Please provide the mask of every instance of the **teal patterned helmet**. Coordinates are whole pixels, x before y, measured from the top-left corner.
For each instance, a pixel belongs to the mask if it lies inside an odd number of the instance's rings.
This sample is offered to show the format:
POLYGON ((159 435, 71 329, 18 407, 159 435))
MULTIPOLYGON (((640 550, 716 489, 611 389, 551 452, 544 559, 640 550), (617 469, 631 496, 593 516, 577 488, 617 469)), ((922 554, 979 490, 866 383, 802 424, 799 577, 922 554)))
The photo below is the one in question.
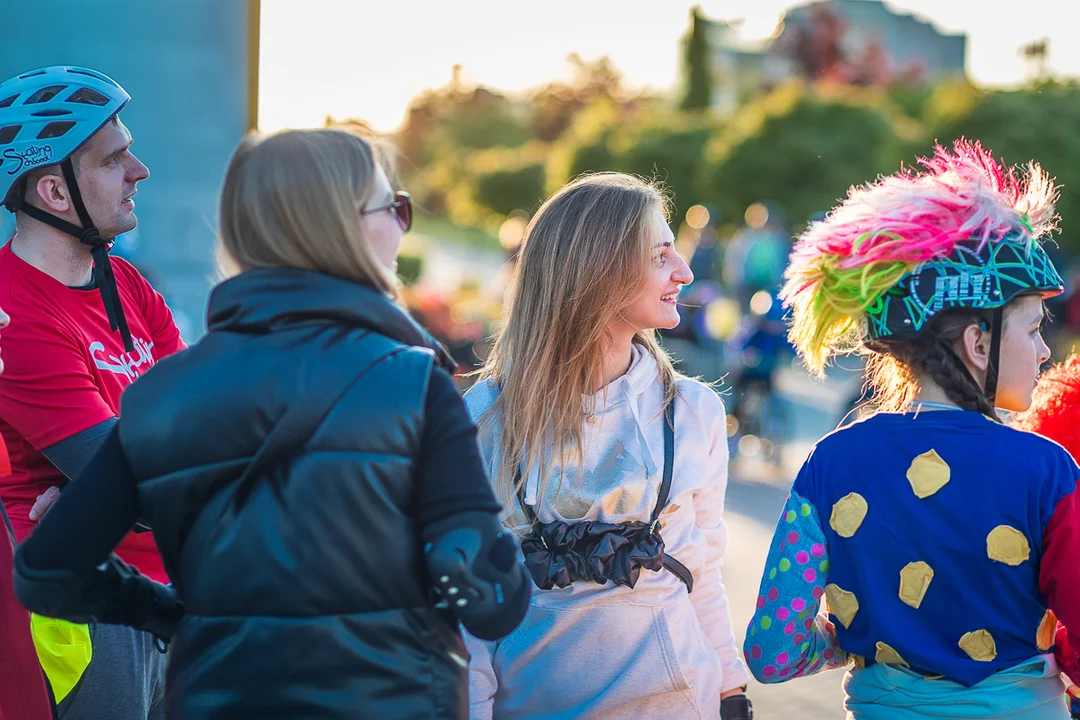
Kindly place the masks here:
POLYGON ((1020 295, 1037 294, 1045 298, 1064 292, 1063 280, 1039 241, 1056 229, 1055 201, 1058 196, 1052 181, 1035 162, 1023 172, 1003 165, 977 143, 959 141, 950 149, 936 147, 934 157, 920 159, 921 168, 906 170, 850 190, 846 199, 823 219, 812 223, 794 244, 780 297, 792 311, 790 338, 809 370, 821 374, 830 357, 857 349, 868 341, 885 343, 911 340, 926 331, 935 315, 952 308, 992 311, 994 336, 1000 338, 1000 310, 1020 295))
POLYGON ((870 340, 895 341, 909 340, 919 334, 937 313, 951 308, 994 309, 1003 307, 1020 295, 1037 293, 1046 299, 1065 292, 1063 280, 1045 250, 1034 240, 1018 238, 1005 238, 1001 240, 984 242, 977 239, 957 242, 953 251, 946 256, 921 263, 878 299, 866 310, 866 338, 870 340))

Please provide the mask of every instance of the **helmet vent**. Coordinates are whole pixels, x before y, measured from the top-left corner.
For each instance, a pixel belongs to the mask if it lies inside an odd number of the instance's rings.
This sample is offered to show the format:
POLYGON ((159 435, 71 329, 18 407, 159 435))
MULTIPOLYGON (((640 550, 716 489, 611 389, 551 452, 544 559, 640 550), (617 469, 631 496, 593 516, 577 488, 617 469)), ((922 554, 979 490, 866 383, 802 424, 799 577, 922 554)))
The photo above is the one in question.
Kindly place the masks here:
POLYGON ((22 126, 20 125, 16 125, 12 126, 8 126, 0 129, 0 145, 11 143, 18 134, 22 126))
POLYGON ((66 134, 76 123, 72 121, 59 121, 49 123, 46 127, 41 130, 37 136, 39 140, 44 139, 60 137, 66 134))
POLYGON ((18 94, 6 98, 0 101, 0 108, 5 108, 11 106, 18 97, 18 94))
POLYGON ((67 100, 67 102, 74 103, 88 104, 98 106, 102 106, 107 105, 109 101, 106 96, 92 89, 83 87, 76 90, 67 100))
POLYGON ((23 103, 26 104, 33 104, 51 101, 56 95, 68 86, 62 85, 54 85, 39 89, 23 103))
POLYGON ((83 75, 115 85, 116 83, 110 80, 106 77, 98 73, 85 69, 67 68, 67 73, 83 75))
POLYGON ((31 114, 35 117, 53 117, 71 115, 72 113, 70 110, 53 108, 36 111, 31 114))
POLYGON ((25 79, 45 74, 46 70, 44 69, 40 69, 35 71, 29 72, 19 76, 19 79, 25 79))

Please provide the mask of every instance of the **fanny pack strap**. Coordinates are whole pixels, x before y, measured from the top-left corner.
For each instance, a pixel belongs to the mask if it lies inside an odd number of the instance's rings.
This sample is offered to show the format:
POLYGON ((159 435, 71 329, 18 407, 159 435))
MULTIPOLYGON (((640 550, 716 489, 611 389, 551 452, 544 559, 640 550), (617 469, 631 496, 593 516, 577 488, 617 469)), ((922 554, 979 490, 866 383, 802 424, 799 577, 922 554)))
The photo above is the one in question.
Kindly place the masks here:
MULTIPOLYGON (((657 500, 650 518, 650 526, 654 528, 661 513, 668 503, 673 473, 674 455, 674 426, 675 422, 674 411, 675 402, 674 399, 665 406, 663 427, 664 437, 664 465, 662 482, 658 492, 657 500)), ((687 567, 665 552, 663 560, 664 567, 686 584, 689 594, 693 587, 693 576, 687 567)), ((521 470, 519 465, 515 479, 519 503, 530 526, 536 526, 539 522, 537 514, 533 507, 526 503, 524 485, 521 481, 521 470)))

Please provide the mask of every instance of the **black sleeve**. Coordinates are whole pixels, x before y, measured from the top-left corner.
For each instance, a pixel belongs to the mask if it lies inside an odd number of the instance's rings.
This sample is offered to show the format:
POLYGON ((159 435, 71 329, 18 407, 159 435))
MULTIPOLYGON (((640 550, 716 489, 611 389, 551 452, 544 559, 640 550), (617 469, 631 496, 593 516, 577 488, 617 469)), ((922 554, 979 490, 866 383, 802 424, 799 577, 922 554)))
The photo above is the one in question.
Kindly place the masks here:
POLYGON ((135 479, 120 443, 118 429, 114 424, 99 448, 74 482, 68 484, 62 495, 44 516, 38 526, 22 546, 25 562, 31 568, 41 570, 63 569, 78 572, 89 571, 104 562, 137 520, 140 510, 135 479))
POLYGON ((42 452, 50 462, 70 480, 77 476, 101 446, 107 436, 118 422, 117 418, 110 418, 46 448, 42 452))
POLYGON ((461 395, 450 374, 437 366, 432 372, 425 407, 425 419, 419 465, 417 513, 421 525, 429 525, 451 515, 472 511, 498 513, 502 508, 495 498, 485 471, 477 442, 477 429, 469 417, 461 395))

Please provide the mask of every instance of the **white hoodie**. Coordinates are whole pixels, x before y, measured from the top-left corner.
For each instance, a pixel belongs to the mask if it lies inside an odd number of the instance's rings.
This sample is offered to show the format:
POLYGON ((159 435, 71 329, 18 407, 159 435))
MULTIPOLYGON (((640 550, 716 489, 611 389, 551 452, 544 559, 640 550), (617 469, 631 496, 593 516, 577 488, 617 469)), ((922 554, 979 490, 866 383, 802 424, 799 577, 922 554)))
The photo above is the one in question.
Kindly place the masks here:
MULTIPOLYGON (((719 718, 720 693, 744 685, 749 679, 734 637, 720 571, 728 537, 723 519, 728 459, 724 406, 716 392, 701 383, 683 377, 678 381, 675 411, 675 457, 669 503, 660 518, 667 553, 688 567, 695 578, 692 594, 672 572, 642 570, 634 589, 580 580, 566 589, 535 590, 528 615, 516 631, 499 642, 485 642, 466 636, 470 655, 470 715, 472 719, 515 718, 670 720, 674 718, 719 718)), ((583 423, 584 473, 580 478, 576 459, 560 469, 557 456, 539 510, 540 520, 649 521, 663 474, 662 386, 654 357, 635 344, 630 369, 595 397, 595 415, 583 423)), ((482 382, 467 392, 466 403, 473 420, 478 422, 498 396, 495 386, 482 382)), ((493 432, 481 432, 480 445, 489 474, 501 463, 501 449, 493 440, 500 432, 497 416, 493 432)), ((535 466, 526 481, 526 502, 535 506, 540 480, 535 466)), ((521 533, 528 528, 520 510, 508 520, 521 533)))

